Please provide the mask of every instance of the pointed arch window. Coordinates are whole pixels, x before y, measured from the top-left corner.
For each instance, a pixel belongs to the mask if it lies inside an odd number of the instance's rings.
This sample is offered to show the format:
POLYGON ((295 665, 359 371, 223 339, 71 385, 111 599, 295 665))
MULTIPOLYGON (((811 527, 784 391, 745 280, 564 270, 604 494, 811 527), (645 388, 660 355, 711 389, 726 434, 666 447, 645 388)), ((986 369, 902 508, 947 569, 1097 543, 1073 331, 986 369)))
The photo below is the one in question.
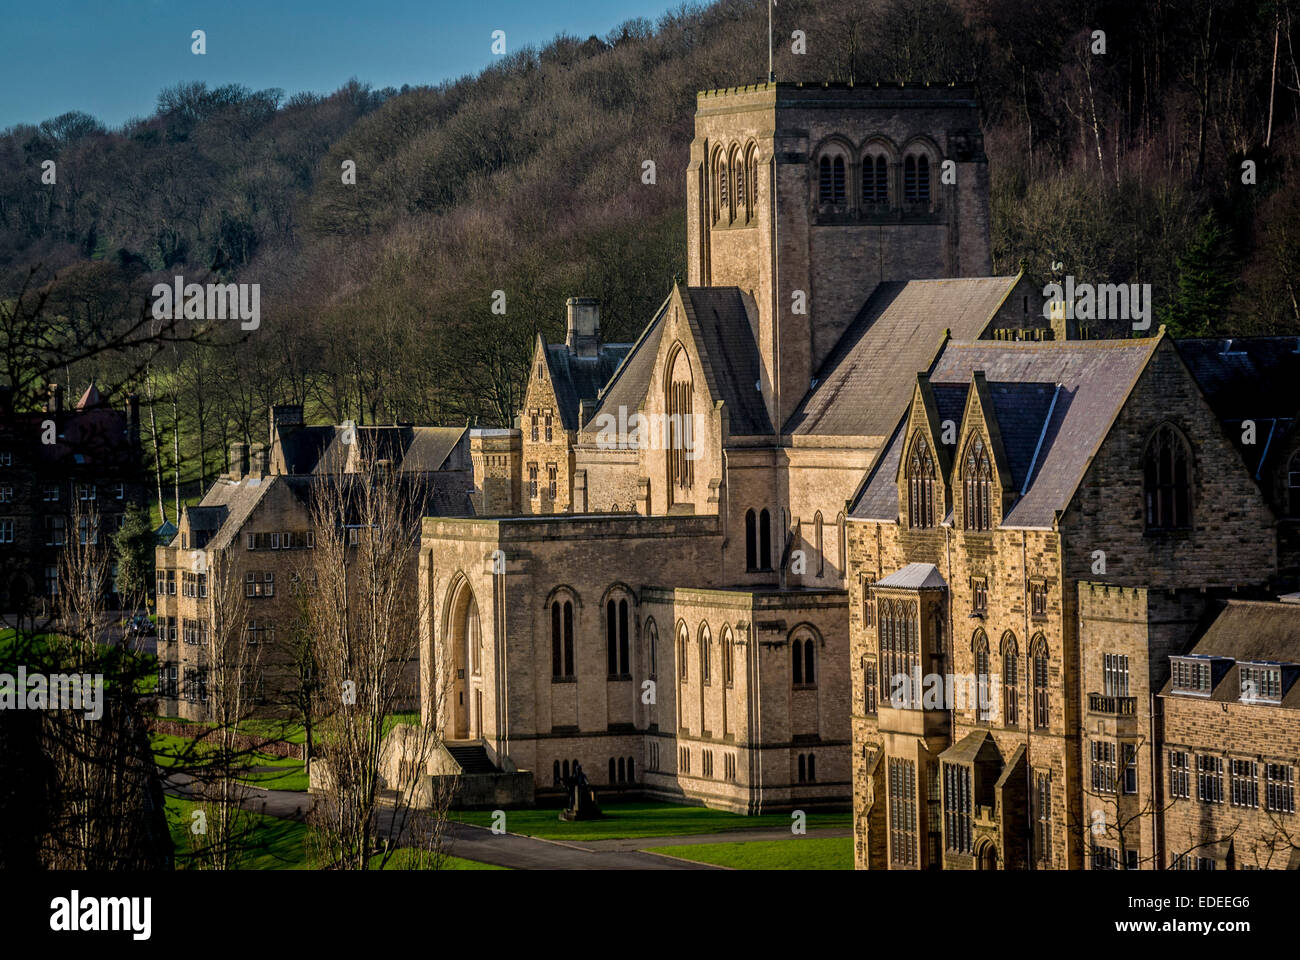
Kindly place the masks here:
POLYGON ((992 470, 986 446, 980 437, 974 437, 968 445, 964 469, 964 494, 966 529, 984 531, 991 529, 991 502, 992 470))
POLYGON ((679 626, 678 633, 678 651, 679 677, 682 682, 688 681, 689 677, 689 633, 684 623, 679 626))
POLYGON ((573 679, 574 673, 573 606, 570 600, 556 600, 551 603, 552 673, 553 679, 573 679))
POLYGON ((735 185, 734 196, 738 211, 743 213, 748 204, 747 182, 746 175, 746 163, 737 160, 733 163, 735 174, 735 185))
POLYGON ((987 723, 991 720, 990 681, 990 657, 988 639, 983 630, 977 630, 973 640, 973 647, 976 681, 976 717, 978 722, 987 723))
POLYGON ((760 511, 758 522, 758 558, 761 570, 772 570, 771 531, 771 523, 769 511, 765 508, 760 511))
POLYGON ((745 164, 747 171, 746 177, 747 191, 745 202, 747 219, 752 219, 756 212, 757 202, 757 182, 758 178, 757 167, 758 162, 756 145, 751 144, 747 151, 745 164))
POLYGON ((754 509, 748 509, 745 515, 745 530, 746 564, 747 570, 757 570, 757 518, 754 509))
POLYGON ((669 496, 675 502, 677 494, 686 494, 693 486, 694 459, 691 455, 698 438, 694 436, 694 422, 692 417, 693 379, 688 356, 684 349, 678 349, 669 361, 666 402, 668 442, 667 458, 669 496))
POLYGON ((1188 444, 1180 432, 1170 424, 1160 426, 1147 444, 1144 465, 1144 488, 1146 504, 1146 528, 1153 530, 1183 529, 1191 526, 1191 454, 1188 444))
POLYGON ((884 155, 865 156, 862 169, 863 184, 862 191, 863 203, 870 205, 884 205, 888 203, 888 164, 884 155))
POLYGON ((1288 467, 1287 475, 1288 515, 1292 517, 1300 517, 1300 449, 1291 458, 1288 467))
POLYGON ((1050 722, 1049 664, 1046 641, 1040 633, 1035 639, 1032 645, 1033 720, 1035 729, 1046 729, 1050 722))
POLYGON ((817 577, 822 578, 825 574, 824 549, 824 526, 821 513, 819 511, 815 513, 814 522, 815 550, 817 557, 817 577))
POLYGON ((730 688, 734 683, 734 641, 731 633, 728 628, 724 633, 721 647, 723 667, 723 683, 730 688))
POLYGON ((904 161, 904 198, 907 203, 928 204, 931 196, 930 179, 930 164, 928 156, 924 154, 911 154, 904 161))
POLYGON ((729 181, 728 164, 724 161, 720 161, 718 171, 719 207, 719 216, 724 218, 729 215, 729 193, 728 189, 729 181))
POLYGON ((1009 632, 1003 636, 1002 651, 1002 681, 1004 726, 1013 727, 1018 724, 1018 699, 1019 677, 1018 645, 1014 635, 1009 632))
POLYGON ((606 614, 607 644, 607 664, 610 677, 622 677, 630 675, 629 609, 626 598, 617 599, 612 598, 607 601, 606 614))
POLYGON ((913 442, 911 452, 908 459, 906 476, 908 491, 909 526, 913 528, 932 528, 935 523, 934 496, 935 474, 935 466, 928 442, 923 435, 918 434, 913 442))
POLYGON ((701 679, 704 684, 711 684, 711 672, 712 644, 711 635, 708 625, 704 624, 701 628, 700 642, 701 660, 701 679))

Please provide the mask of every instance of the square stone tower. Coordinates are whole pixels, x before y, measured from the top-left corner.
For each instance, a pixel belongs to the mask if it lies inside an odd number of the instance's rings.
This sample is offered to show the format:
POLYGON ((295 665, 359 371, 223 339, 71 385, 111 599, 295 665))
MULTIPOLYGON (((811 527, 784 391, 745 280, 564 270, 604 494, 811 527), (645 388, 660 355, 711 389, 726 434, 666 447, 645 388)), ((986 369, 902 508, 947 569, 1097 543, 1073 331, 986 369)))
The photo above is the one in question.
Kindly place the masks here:
POLYGON ((687 175, 688 283, 692 286, 736 286, 752 296, 757 308, 755 335, 762 358, 762 389, 772 423, 782 426, 810 387, 812 378, 879 282, 991 274, 988 174, 974 85, 774 83, 701 92, 697 99, 696 128, 687 175))

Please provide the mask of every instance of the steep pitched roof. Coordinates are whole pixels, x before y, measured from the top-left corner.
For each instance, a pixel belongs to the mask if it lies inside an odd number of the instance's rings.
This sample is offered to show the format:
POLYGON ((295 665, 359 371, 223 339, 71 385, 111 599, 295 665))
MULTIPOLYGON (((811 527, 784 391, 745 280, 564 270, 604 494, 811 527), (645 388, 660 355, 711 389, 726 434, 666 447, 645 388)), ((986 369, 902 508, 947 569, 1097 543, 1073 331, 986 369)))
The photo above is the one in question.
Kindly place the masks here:
POLYGON ((334 440, 338 428, 332 425, 322 426, 299 426, 289 430, 279 429, 279 440, 286 471, 291 474, 307 474, 315 471, 324 453, 334 440))
POLYGON ((84 410, 99 406, 103 403, 101 395, 95 383, 92 381, 77 403, 75 409, 84 410))
MULTIPOLYGON (((732 435, 770 435, 773 431, 761 391, 755 387, 762 377, 756 341, 741 291, 736 287, 685 287, 680 289, 687 321, 696 333, 697 345, 704 367, 702 373, 712 397, 725 403, 732 435)), ((631 412, 642 408, 658 355, 669 304, 673 301, 671 295, 657 313, 601 395, 596 415, 607 413, 616 416, 620 406, 631 412)))
POLYGON ((671 296, 666 299, 635 343, 630 348, 601 394, 596 414, 609 412, 617 419, 619 407, 625 408, 629 414, 641 409, 653 372, 664 327, 671 296))
POLYGON ((580 401, 596 399, 634 345, 625 343, 601 344, 595 356, 589 357, 574 354, 565 343, 547 344, 543 338, 544 351, 549 375, 556 397, 562 425, 567 430, 578 430, 580 401))
POLYGON ((784 427, 786 433, 809 435, 887 436, 909 398, 916 373, 928 370, 940 348, 945 328, 957 340, 975 340, 984 333, 998 308, 1016 285, 1018 276, 884 282, 877 286, 818 373, 815 385, 784 427))
POLYGON ((274 475, 262 478, 248 478, 238 481, 218 479, 208 491, 198 506, 202 508, 224 508, 223 522, 207 543, 207 549, 216 551, 231 546, 240 530, 262 499, 275 484, 284 480, 282 476, 274 475))
MULTIPOLYGON (((410 473, 433 472, 443 469, 449 457, 466 433, 467 427, 433 427, 399 425, 395 426, 356 426, 354 440, 367 457, 391 461, 399 471, 410 473)), ((337 471, 340 465, 348 462, 348 448, 344 441, 345 427, 338 425, 304 426, 280 432, 280 443, 286 471, 293 475, 325 475, 337 471)))
POLYGON ((1254 475, 1258 478, 1276 454, 1285 448, 1285 440, 1296 428, 1296 417, 1300 410, 1300 337, 1249 337, 1175 340, 1180 355, 1220 421, 1229 428, 1227 432, 1254 475), (1253 419, 1257 432, 1255 444, 1243 444, 1240 422, 1253 419))
POLYGON ((705 372, 716 399, 722 400, 729 414, 730 433, 734 435, 767 435, 773 432, 761 391, 756 386, 761 380, 761 368, 757 345, 741 291, 736 287, 687 287, 684 300, 701 338, 699 348, 706 366, 705 372))
MULTIPOLYGON (((1050 528, 1056 512, 1067 507, 1097 446, 1101 443, 1160 339, 1156 338, 1116 341, 1068 341, 1036 343, 993 341, 947 344, 929 376, 933 386, 956 385, 970 381, 977 369, 985 372, 1016 488, 1024 492, 1003 517, 1004 526, 1050 528)), ((897 472, 904 441, 905 411, 887 447, 870 472, 850 515, 857 519, 896 520, 898 511, 897 472)))

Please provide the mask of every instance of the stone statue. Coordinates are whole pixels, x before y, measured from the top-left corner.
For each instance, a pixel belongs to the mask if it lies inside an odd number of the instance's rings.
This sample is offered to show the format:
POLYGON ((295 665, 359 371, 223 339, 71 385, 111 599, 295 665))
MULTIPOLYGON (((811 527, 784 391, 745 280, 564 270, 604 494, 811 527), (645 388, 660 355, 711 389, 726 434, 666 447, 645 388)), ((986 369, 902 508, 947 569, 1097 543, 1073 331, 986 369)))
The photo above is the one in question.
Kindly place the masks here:
POLYGON ((575 762, 572 774, 563 780, 568 796, 567 807, 559 813, 559 819, 569 821, 601 819, 602 815, 596 800, 595 794, 580 764, 575 762))

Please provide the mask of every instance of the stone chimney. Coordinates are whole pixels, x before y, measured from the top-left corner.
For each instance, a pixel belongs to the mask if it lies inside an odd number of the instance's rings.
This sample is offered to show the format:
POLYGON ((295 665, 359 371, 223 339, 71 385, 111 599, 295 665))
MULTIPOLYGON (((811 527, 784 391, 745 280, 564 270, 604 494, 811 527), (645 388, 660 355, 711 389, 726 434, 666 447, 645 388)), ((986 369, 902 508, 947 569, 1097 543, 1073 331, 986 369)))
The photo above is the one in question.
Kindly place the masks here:
POLYGON ((304 421, 303 405, 299 404, 280 404, 271 406, 270 415, 270 422, 269 443, 274 444, 276 440, 277 427, 286 434, 303 425, 304 421))
POLYGON ((261 478, 268 476, 268 452, 266 446, 261 444, 253 444, 250 451, 250 457, 249 476, 261 478))
POLYGON ((234 480, 242 480, 249 473, 249 445, 242 441, 235 441, 230 444, 230 456, 229 477, 234 480))
POLYGON ((63 396, 64 392, 62 386, 52 382, 48 387, 47 406, 47 412, 60 413, 63 409, 63 396))
POLYGON ((592 357, 598 355, 600 340, 599 317, 600 313, 599 300, 593 298, 574 297, 567 299, 567 330, 566 343, 570 351, 577 356, 592 357))

